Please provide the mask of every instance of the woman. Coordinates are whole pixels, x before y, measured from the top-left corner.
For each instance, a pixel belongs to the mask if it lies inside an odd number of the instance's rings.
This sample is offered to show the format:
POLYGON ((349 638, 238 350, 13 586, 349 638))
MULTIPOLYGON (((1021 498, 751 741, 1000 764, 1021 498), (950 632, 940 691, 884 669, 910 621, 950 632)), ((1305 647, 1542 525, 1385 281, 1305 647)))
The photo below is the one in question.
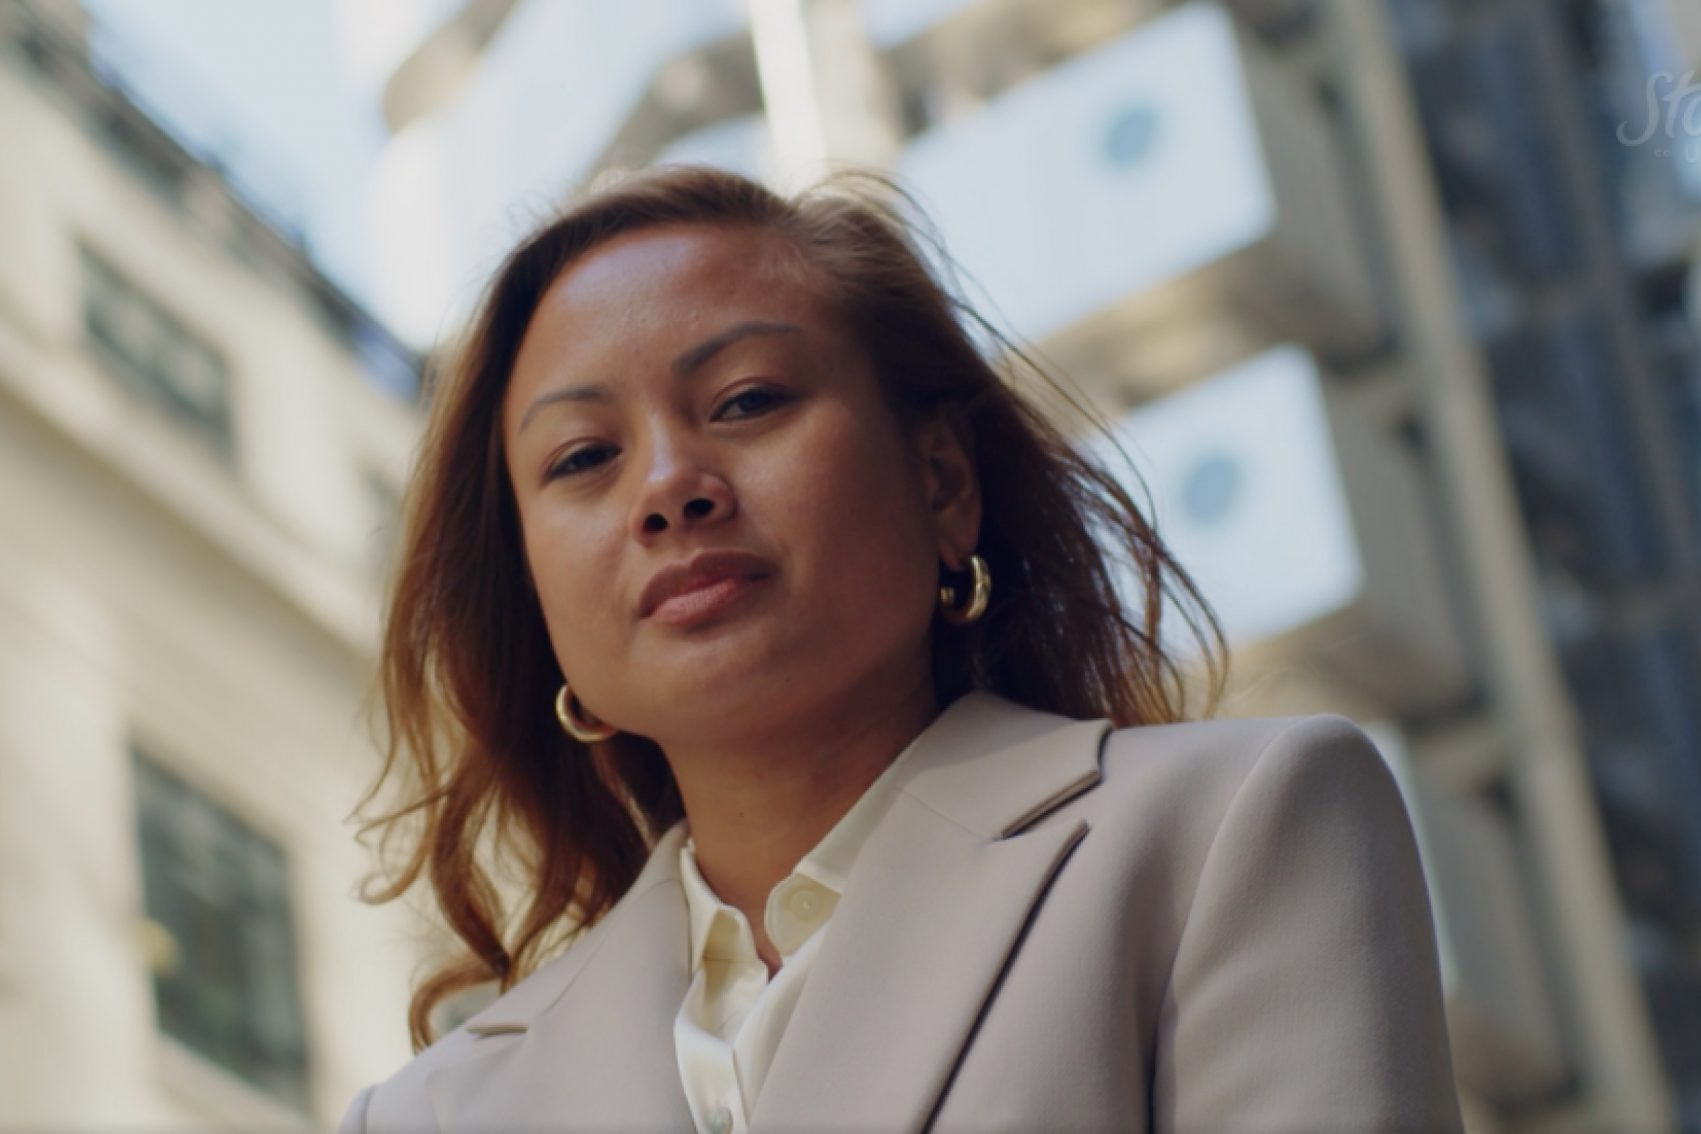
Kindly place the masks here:
POLYGON ((1430 917, 1409 825, 1390 776, 1363 734, 1340 716, 1184 723, 1184 685, 1158 634, 1163 595, 1193 599, 1209 628, 1211 704, 1222 690, 1221 631, 1129 498, 983 360, 964 323, 987 330, 936 284, 901 216, 872 198, 821 191, 790 202, 728 173, 678 168, 639 176, 585 199, 523 243, 497 273, 458 364, 435 389, 382 656, 391 741, 385 776, 406 771, 410 800, 378 822, 415 840, 385 901, 425 874, 467 953, 419 987, 410 1017, 417 1047, 429 1043, 429 1012, 453 991, 494 980, 504 994, 348 1107, 344 1131, 530 1127, 665 1130, 1444 1130, 1458 1128, 1430 917), (1130 567, 1143 587, 1140 610, 1127 609, 1114 580, 1130 567))

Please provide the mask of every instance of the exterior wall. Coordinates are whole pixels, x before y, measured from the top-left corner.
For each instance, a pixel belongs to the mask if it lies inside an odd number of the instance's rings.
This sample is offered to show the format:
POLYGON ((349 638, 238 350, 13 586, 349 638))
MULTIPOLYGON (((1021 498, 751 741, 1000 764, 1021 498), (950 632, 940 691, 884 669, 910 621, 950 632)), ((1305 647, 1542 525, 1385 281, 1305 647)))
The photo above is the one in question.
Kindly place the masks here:
POLYGON ((0 1125, 81 1128, 116 1122, 185 1128, 331 1125, 357 1086, 387 1073, 409 1054, 404 1024, 410 963, 423 937, 403 913, 367 911, 352 894, 367 862, 344 819, 377 767, 361 710, 374 657, 382 515, 372 483, 399 484, 417 430, 413 411, 369 387, 349 347, 329 330, 298 286, 236 253, 237 243, 211 225, 221 213, 147 184, 51 85, 0 43, 0 133, 9 143, 0 171, 0 1053, 0 1125), (144 917, 130 749, 133 743, 285 850, 309 1053, 310 1116, 285 1108, 158 1031, 148 967, 160 943, 144 917), (168 416, 128 395, 91 355, 82 322, 77 241, 92 245, 229 361, 235 457, 223 461, 168 416))

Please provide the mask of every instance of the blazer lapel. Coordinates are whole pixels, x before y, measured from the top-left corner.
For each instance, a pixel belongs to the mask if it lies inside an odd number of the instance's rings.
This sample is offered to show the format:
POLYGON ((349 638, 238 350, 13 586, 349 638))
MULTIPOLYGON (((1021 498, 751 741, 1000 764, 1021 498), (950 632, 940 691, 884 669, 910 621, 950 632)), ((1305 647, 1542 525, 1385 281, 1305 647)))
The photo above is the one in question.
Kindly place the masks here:
POLYGON ((1085 822, 1028 829, 1035 818, 1099 782, 1099 747, 1109 722, 1078 722, 1037 712, 984 693, 971 693, 949 708, 911 754, 898 796, 861 851, 751 1117, 752 1131, 843 1130, 921 1131, 927 1126, 979 1016, 1050 882, 1087 831, 1085 822))
MULTIPOLYGON (((755 1132, 831 1129, 920 1132, 929 1122, 973 1027, 1048 885, 1086 831, 1085 823, 1030 827, 1045 812, 1098 783, 1098 750, 1108 722, 1078 722, 1030 710, 986 693, 970 693, 949 707, 924 735, 906 762, 897 796, 859 855, 752 1115, 755 1132)), ((425 1088, 443 1129, 692 1130, 678 1069, 672 1025, 689 985, 687 914, 676 868, 686 829, 680 823, 663 836, 628 894, 578 943, 468 1022, 468 1054, 429 1073, 425 1088)))
POLYGON ((691 1130, 692 1122, 679 1077, 672 1026, 689 984, 687 916, 676 867, 686 828, 681 823, 662 836, 633 887, 581 941, 470 1021, 466 1030, 480 1036, 469 1057, 436 1070, 427 1079, 427 1091, 442 1129, 691 1130))

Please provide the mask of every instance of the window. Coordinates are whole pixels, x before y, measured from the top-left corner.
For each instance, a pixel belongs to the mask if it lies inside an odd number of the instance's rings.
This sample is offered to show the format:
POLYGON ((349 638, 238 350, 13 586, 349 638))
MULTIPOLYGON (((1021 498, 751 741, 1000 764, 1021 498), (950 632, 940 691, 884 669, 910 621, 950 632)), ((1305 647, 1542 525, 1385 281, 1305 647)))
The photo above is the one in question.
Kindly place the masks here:
POLYGON ((98 359, 134 396, 162 410, 195 433, 220 456, 228 459, 232 450, 229 368, 221 355, 98 254, 81 246, 84 290, 84 325, 98 359))
POLYGON ((421 386, 420 372, 422 364, 417 356, 393 337, 376 322, 363 314, 351 313, 348 317, 349 339, 367 377, 377 388, 402 401, 411 403, 418 400, 421 386))
POLYGON ((205 1058, 304 1112, 308 1105, 307 1064, 286 863, 282 849, 140 751, 133 750, 145 912, 170 941, 153 979, 159 1026, 168 1035, 205 1058))
POLYGON ((368 556, 372 567, 381 574, 387 573, 393 561, 399 535, 401 500, 399 490, 387 476, 372 468, 366 468, 362 476, 372 522, 368 532, 368 556))

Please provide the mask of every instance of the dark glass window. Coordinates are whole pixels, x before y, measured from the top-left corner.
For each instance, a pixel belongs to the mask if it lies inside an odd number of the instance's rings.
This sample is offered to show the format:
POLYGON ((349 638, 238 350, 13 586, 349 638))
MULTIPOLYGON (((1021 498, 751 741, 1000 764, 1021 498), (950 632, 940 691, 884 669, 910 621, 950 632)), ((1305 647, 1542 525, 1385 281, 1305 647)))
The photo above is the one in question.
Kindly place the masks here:
POLYGON ((307 1062, 286 861, 280 847, 142 752, 132 750, 146 915, 169 935, 171 946, 153 978, 159 1028, 179 1042, 279 1099, 305 1111, 308 1105, 307 1062))
POLYGON ((110 263, 86 247, 80 247, 84 291, 83 322, 97 358, 133 395, 167 413, 200 436, 219 456, 228 458, 232 451, 230 370, 221 355, 110 263))
POLYGON ((386 476, 373 469, 367 469, 363 478, 372 521, 368 534, 369 561, 380 572, 386 571, 392 563, 398 539, 401 508, 400 491, 386 476))
POLYGON ((384 392, 405 402, 417 402, 420 392, 420 360, 374 321, 364 316, 350 315, 346 332, 365 373, 371 382, 384 392))

